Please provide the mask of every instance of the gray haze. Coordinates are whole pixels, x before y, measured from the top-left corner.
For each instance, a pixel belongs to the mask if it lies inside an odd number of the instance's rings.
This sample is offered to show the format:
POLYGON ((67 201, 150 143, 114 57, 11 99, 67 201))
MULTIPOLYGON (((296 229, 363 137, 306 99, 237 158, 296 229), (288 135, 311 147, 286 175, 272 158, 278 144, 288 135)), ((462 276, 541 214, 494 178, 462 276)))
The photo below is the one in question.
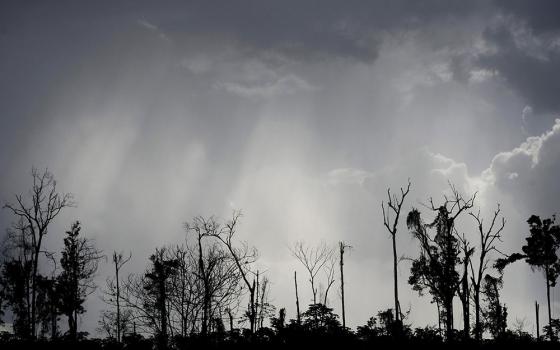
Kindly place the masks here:
MULTIPOLYGON (((184 240, 183 223, 196 215, 228 217, 233 209, 243 210, 240 234, 261 251, 260 267, 271 277, 273 304, 287 308, 289 318, 295 316, 291 274, 295 268, 304 274, 287 249, 295 240, 335 243, 342 239, 354 247, 347 259, 347 319, 353 328, 392 303, 390 239, 382 224, 380 204, 388 185, 396 189, 410 177, 414 185, 405 210, 432 197, 440 199, 449 179, 464 193, 480 192, 476 203, 486 216, 500 202, 507 220, 503 250, 512 251, 523 245, 529 214, 548 216, 560 210, 560 34, 560 2, 552 1, 202 1, 68 1, 46 2, 1 1, 0 10, 0 199, 8 201, 31 186, 30 167, 49 168, 57 177, 61 190, 75 193, 79 207, 67 210, 54 224, 46 243, 52 251, 61 248, 63 232, 74 219, 82 220, 85 232, 109 255, 113 249, 134 252, 128 272, 141 272, 154 248, 184 240)), ((544 304, 544 278, 520 263, 505 272, 504 300, 510 309, 510 323, 526 318, 527 331, 534 331, 532 306, 536 298, 544 304)), ((435 307, 407 287, 409 263, 400 264, 401 305, 411 308, 410 321, 419 326, 437 323, 435 307)), ((92 294, 80 327, 94 334, 102 302, 92 294)), ((402 255, 415 256, 415 243, 402 225, 397 242, 402 255)), ((13 218, 4 210, 0 215, 0 230, 8 227, 13 218)), ((101 288, 110 269, 105 263, 97 277, 101 288)), ((460 228, 471 235, 476 227, 467 219, 460 228)), ((553 292, 555 317, 560 311, 558 289, 553 292)), ((330 304, 339 311, 339 296, 332 292, 330 304)), ((312 295, 302 286, 302 301, 309 302, 312 295)))

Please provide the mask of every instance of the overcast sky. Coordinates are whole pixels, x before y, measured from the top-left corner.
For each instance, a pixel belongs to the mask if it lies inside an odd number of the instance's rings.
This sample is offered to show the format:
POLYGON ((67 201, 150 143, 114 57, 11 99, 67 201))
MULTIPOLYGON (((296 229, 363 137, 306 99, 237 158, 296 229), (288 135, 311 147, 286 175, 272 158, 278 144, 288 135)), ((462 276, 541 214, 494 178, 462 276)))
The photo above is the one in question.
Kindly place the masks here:
MULTIPOLYGON (((451 180, 465 195, 479 191, 476 204, 486 216, 500 202, 507 220, 503 250, 511 252, 520 249, 528 230, 526 220, 532 213, 548 217, 560 209, 560 1, 203 1, 1 1, 0 10, 0 198, 5 201, 30 188, 30 167, 48 168, 55 174, 61 190, 75 193, 79 207, 67 210, 54 224, 46 243, 51 250, 60 249, 64 230, 76 219, 108 255, 115 249, 134 252, 128 272, 142 271, 156 246, 181 242, 184 238, 183 223, 198 215, 227 218, 235 208, 244 212, 239 235, 261 250, 259 265, 271 278, 273 303, 295 317, 292 279, 294 268, 301 272, 302 304, 312 298, 301 270, 287 248, 297 240, 335 244, 342 239, 354 247, 346 259, 347 317, 349 326, 361 325, 379 310, 392 306, 390 239, 382 224, 380 203, 388 186, 397 189, 411 179, 413 188, 404 209, 419 207, 431 196, 439 201, 451 180)), ((534 331, 533 302, 545 303, 544 277, 519 263, 505 272, 504 302, 509 306, 509 324, 525 319, 526 331, 534 331)), ((428 296, 420 297, 407 286, 410 264, 404 260, 400 265, 401 306, 411 309, 410 321, 419 326, 437 323, 435 308, 428 296)), ((93 335, 103 303, 93 295, 80 325, 93 335)), ((397 237, 400 254, 414 257, 416 244, 403 224, 397 237)), ((0 215, 0 230, 7 228, 13 218, 4 210, 0 215)), ((476 233, 472 220, 466 220, 459 228, 468 234, 476 233)), ((560 292, 553 291, 555 317, 560 311, 560 292)), ((97 279, 102 286, 110 268, 104 264, 97 279)), ((340 300, 333 292, 329 302, 338 313, 340 300)))

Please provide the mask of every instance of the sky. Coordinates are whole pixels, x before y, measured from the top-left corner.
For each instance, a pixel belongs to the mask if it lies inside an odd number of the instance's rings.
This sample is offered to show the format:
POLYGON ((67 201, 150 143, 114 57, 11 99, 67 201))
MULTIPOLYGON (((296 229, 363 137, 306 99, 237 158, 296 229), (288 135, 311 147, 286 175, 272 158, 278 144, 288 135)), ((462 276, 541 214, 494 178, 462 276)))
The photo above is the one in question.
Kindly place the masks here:
MULTIPOLYGON (((389 187, 396 191, 410 179, 413 187, 403 209, 407 212, 432 198, 440 202, 452 182, 465 196, 477 192, 476 207, 488 221, 498 202, 507 221, 501 248, 508 252, 519 251, 528 232, 526 220, 533 213, 545 218, 560 211, 560 18, 558 1, 329 1, 169 1, 1 1, 0 12, 0 199, 8 202, 31 186, 31 167, 53 171, 61 191, 74 193, 78 206, 64 211, 52 225, 45 247, 59 251, 64 231, 78 218, 85 232, 109 256, 113 250, 132 251, 133 257, 126 272, 142 272, 153 249, 185 240, 184 223, 199 215, 227 219, 237 208, 243 212, 239 235, 260 250, 259 268, 271 278, 271 301, 295 318, 293 271, 298 270, 302 304, 312 301, 303 270, 288 250, 298 239, 312 244, 346 242, 353 247, 345 260, 347 324, 354 328, 392 304, 392 262, 390 237, 382 225, 381 204, 389 187)), ((503 298, 509 309, 509 323, 534 333, 533 302, 546 303, 544 277, 520 262, 505 271, 503 298)), ((409 321, 418 326, 437 323, 437 313, 428 296, 420 296, 406 285, 411 263, 405 259, 398 265, 402 309, 410 309, 409 321)), ((100 288, 89 299, 79 327, 95 335, 99 312, 105 307, 98 297, 111 266, 103 262, 97 277, 100 288)), ((402 221, 397 238, 399 256, 414 257, 418 247, 402 221)), ((474 222, 467 217, 458 226, 467 235, 477 234, 474 222)), ((5 210, 0 211, 1 232, 14 220, 5 210)), ((553 290, 553 317, 560 312, 560 290, 553 290)), ((330 305, 340 313, 340 297, 331 292, 330 305)))

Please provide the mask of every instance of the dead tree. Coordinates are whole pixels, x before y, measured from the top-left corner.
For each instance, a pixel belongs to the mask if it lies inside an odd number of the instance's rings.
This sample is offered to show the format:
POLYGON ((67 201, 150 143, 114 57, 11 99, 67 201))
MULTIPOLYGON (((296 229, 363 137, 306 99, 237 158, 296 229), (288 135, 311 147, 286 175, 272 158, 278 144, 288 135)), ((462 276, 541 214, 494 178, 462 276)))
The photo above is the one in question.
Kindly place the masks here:
POLYGON ((10 210, 15 216, 24 220, 31 234, 32 256, 31 291, 31 335, 36 338, 37 308, 36 302, 37 296, 37 286, 38 262, 44 237, 47 235, 49 226, 64 208, 71 207, 75 205, 72 194, 57 192, 57 183, 53 174, 48 171, 48 169, 41 173, 35 168, 32 169, 33 184, 29 192, 29 199, 27 199, 21 194, 15 196, 16 203, 6 203, 3 207, 10 210))
POLYGON ((296 304, 297 320, 297 324, 300 325, 301 325, 301 318, 298 292, 297 277, 297 271, 294 271, 294 280, 295 288, 296 304))
POLYGON ((325 242, 321 242, 317 247, 307 247, 302 241, 294 243, 294 246, 291 250, 293 256, 297 258, 307 271, 309 276, 309 280, 313 298, 313 304, 317 304, 317 296, 318 292, 317 279, 318 274, 322 271, 326 264, 330 262, 333 254, 333 250, 327 246, 325 242))
POLYGON ((116 336, 117 342, 121 342, 121 326, 122 328, 121 319, 120 296, 119 273, 122 267, 128 262, 129 262, 132 256, 131 253, 125 258, 122 252, 117 253, 115 250, 112 257, 112 261, 114 265, 115 271, 116 295, 115 294, 116 310, 116 336))
POLYGON ((535 310, 536 328, 536 340, 539 341, 540 341, 540 333, 539 316, 539 305, 537 301, 535 301, 535 310))
POLYGON ((474 248, 470 247, 470 243, 466 238, 464 234, 461 236, 457 235, 460 241, 460 249, 463 255, 462 260, 463 269, 462 275, 460 280, 460 284, 457 288, 457 293, 462 304, 463 318, 463 334, 466 339, 470 338, 470 317, 471 287, 469 284, 469 266, 471 258, 474 252, 474 248))
POLYGON ((396 242, 397 227, 403 203, 410 190, 411 184, 409 179, 406 189, 400 188, 400 198, 391 193, 390 189, 387 189, 388 202, 387 203, 387 211, 384 202, 381 203, 382 208, 384 225, 390 233, 392 240, 393 260, 394 300, 395 320, 397 323, 402 321, 402 317, 398 295, 398 272, 397 270, 398 266, 396 242), (389 210, 393 212, 393 220, 390 219, 390 214, 389 210))
POLYGON ((481 292, 485 275, 492 266, 491 254, 494 252, 502 256, 505 255, 496 248, 496 243, 501 241, 501 235, 506 223, 504 216, 499 219, 501 211, 499 203, 488 226, 484 228, 484 223, 479 212, 475 214, 471 212, 470 215, 476 221, 478 230, 479 243, 478 265, 476 269, 471 259, 470 265, 471 273, 471 283, 473 287, 473 292, 472 297, 475 308, 475 330, 474 328, 475 338, 479 341, 482 339, 483 327, 481 320, 481 292))
POLYGON ((340 284, 341 292, 341 299, 342 317, 342 321, 343 329, 347 328, 346 327, 345 308, 345 301, 344 278, 344 254, 347 248, 351 248, 351 246, 350 246, 345 243, 341 241, 339 243, 340 261, 339 259, 341 282, 340 280, 341 286, 340 284))
POLYGON ((241 213, 237 211, 233 213, 232 218, 227 222, 220 229, 215 231, 212 236, 218 239, 226 248, 234 262, 242 279, 249 293, 249 299, 248 316, 250 324, 250 329, 251 333, 255 332, 257 317, 257 305, 258 301, 256 298, 257 285, 255 280, 251 281, 251 275, 254 275, 253 269, 253 265, 256 261, 258 257, 258 251, 253 247, 249 247, 247 243, 243 242, 237 246, 234 240, 238 223, 241 213))
POLYGON ((328 262, 325 266, 324 270, 325 278, 325 288, 323 298, 323 303, 326 307, 327 306, 328 302, 328 294, 332 286, 335 282, 335 272, 336 258, 334 254, 331 254, 331 256, 328 262))
MULTIPOLYGON (((231 240, 223 236, 228 226, 223 226, 212 217, 208 219, 197 217, 192 222, 186 224, 187 231, 195 232, 195 241, 193 245, 197 247, 192 252, 195 269, 194 273, 201 288, 201 310, 202 314, 201 325, 201 332, 205 335, 209 332, 216 315, 228 309, 231 314, 236 309, 243 290, 241 282, 242 276, 239 266, 243 267, 253 262, 248 253, 233 246, 231 240), (217 236, 219 241, 214 240, 217 236)), ((187 281, 179 281, 179 285, 193 286, 187 281)), ((248 270, 243 270, 246 274, 248 270)))

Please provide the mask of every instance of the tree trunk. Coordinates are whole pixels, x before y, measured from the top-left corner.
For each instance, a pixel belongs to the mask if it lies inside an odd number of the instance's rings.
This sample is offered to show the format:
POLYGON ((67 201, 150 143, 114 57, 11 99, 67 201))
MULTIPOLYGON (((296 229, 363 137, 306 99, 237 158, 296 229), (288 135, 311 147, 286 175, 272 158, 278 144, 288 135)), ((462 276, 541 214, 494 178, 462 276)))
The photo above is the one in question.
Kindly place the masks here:
POLYGON ((227 311, 229 317, 230 331, 231 332, 233 332, 234 329, 233 316, 231 312, 231 309, 228 308, 227 311))
POLYGON ((344 283, 344 268, 343 270, 344 262, 344 243, 340 242, 340 262, 341 284, 341 295, 342 317, 342 323, 343 329, 346 329, 345 310, 345 304, 344 283))
POLYGON ((57 320, 56 307, 54 303, 55 302, 51 300, 52 305, 51 306, 51 340, 53 340, 57 338, 57 320))
POLYGON ((476 287, 475 290, 475 337, 477 341, 481 341, 482 337, 482 333, 480 315, 481 310, 480 309, 480 292, 479 287, 476 287))
POLYGON ((202 276, 204 287, 203 311, 202 318, 201 332, 203 336, 207 335, 208 329, 208 319, 209 289, 207 277, 205 273, 204 263, 203 258, 203 253, 201 241, 202 237, 199 233, 198 238, 198 250, 199 256, 198 263, 201 276, 202 276))
POLYGON ((115 264, 116 288, 116 296, 117 316, 117 342, 121 342, 121 329, 120 310, 120 296, 119 281, 118 266, 119 265, 115 264))
POLYGON ((549 327, 548 331, 550 340, 552 340, 553 336, 553 334, 551 324, 552 319, 551 314, 550 293, 550 285, 549 272, 549 268, 548 264, 545 268, 546 281, 547 293, 547 299, 548 319, 548 323, 549 327))
POLYGON ((253 287, 250 292, 250 329, 251 333, 254 333, 255 329, 255 319, 256 315, 255 302, 255 281, 253 281, 253 287))
POLYGON ((397 269, 398 267, 396 243, 396 236, 394 233, 392 236, 393 259, 393 266, 394 288, 394 299, 395 317, 395 321, 398 323, 401 319, 400 306, 398 298, 398 276, 397 269))
POLYGON ((453 339, 453 300, 452 296, 447 296, 446 298, 444 307, 446 316, 445 318, 446 334, 446 341, 449 341, 453 339))
POLYGON ((36 292, 37 290, 36 283, 38 267, 38 259, 42 238, 41 234, 39 232, 39 238, 37 246, 35 248, 33 265, 32 282, 32 289, 31 312, 31 334, 32 338, 36 338, 36 292))
POLYGON ((440 337, 442 332, 441 319, 441 312, 440 305, 439 301, 436 301, 437 310, 438 314, 438 326, 440 337))
POLYGON ((166 296, 165 279, 160 280, 159 292, 159 296, 160 300, 159 299, 160 317, 161 328, 160 343, 160 349, 165 349, 167 346, 167 319, 166 300, 166 296))
POLYGON ((537 341, 539 341, 540 337, 540 333, 539 316, 539 305, 536 300, 535 302, 535 306, 536 320, 536 325, 537 341))
POLYGON ((294 278, 295 288, 296 302, 297 320, 298 325, 301 325, 300 310, 299 299, 298 294, 297 277, 297 273, 298 272, 294 271, 294 278))
POLYGON ((259 313, 258 309, 259 305, 259 272, 257 269, 256 278, 256 295, 255 300, 256 298, 255 308, 254 319, 253 324, 254 322, 254 327, 253 331, 255 331, 258 329, 259 323, 257 319, 258 318, 257 316, 259 313))
POLYGON ((470 338, 470 300, 468 280, 468 259, 465 258, 464 264, 463 279, 462 283, 463 295, 462 301, 463 311, 464 335, 466 339, 470 338))

